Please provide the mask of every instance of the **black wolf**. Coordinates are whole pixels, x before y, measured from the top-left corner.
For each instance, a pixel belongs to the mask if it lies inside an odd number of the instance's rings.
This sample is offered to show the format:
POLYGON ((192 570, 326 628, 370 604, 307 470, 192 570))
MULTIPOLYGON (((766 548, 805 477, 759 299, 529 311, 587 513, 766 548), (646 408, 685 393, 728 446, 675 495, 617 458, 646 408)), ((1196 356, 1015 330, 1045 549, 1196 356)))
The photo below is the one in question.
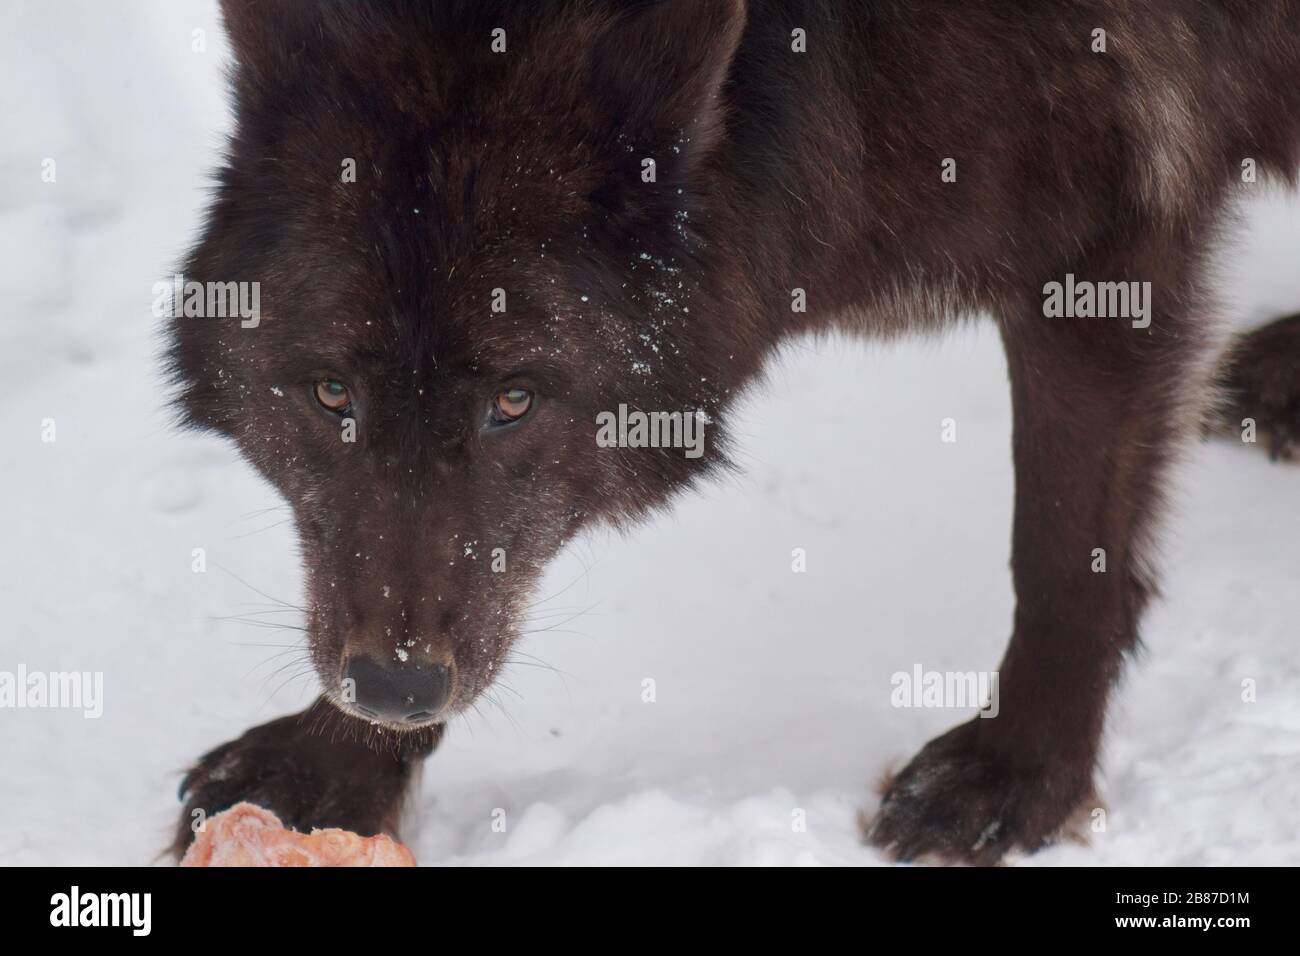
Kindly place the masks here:
POLYGON ((1012 568, 1017 600, 997 719, 973 719, 929 743, 890 783, 866 835, 892 855, 984 863, 1047 843, 1090 800, 1107 702, 1153 589, 1152 542, 1168 472, 1182 445, 1209 424, 1250 420, 1281 454, 1300 431, 1300 322, 1292 318, 1235 345, 1226 342, 1203 266, 1233 196, 1267 174, 1291 182, 1300 161, 1300 3, 1295 0, 568 0, 564 2, 224 0, 224 18, 234 44, 235 130, 201 238, 184 268, 188 281, 260 283, 261 321, 185 316, 171 324, 170 362, 187 422, 226 434, 293 506, 307 576, 306 630, 325 693, 307 712, 260 726, 203 757, 185 779, 177 849, 189 843, 191 810, 217 811, 242 798, 270 807, 292 825, 392 831, 407 783, 453 716, 493 682, 543 567, 584 526, 633 521, 725 463, 729 408, 787 336, 838 330, 885 337, 940 330, 973 311, 993 316, 1005 343, 1013 401, 1016 486, 1012 568), (706 423, 704 453, 596 442, 597 421, 618 409, 690 413, 706 423), (1045 290, 1066 284, 1111 292, 1048 309, 1045 290))

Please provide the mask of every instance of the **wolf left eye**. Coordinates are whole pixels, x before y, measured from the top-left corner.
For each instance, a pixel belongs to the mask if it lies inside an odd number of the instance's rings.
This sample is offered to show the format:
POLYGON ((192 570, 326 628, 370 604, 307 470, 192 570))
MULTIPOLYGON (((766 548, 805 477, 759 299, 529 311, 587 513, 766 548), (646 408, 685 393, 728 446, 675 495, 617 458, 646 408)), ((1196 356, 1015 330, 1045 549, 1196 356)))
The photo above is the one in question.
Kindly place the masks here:
POLYGON ((496 395, 493 403, 491 419, 493 424, 502 425, 517 421, 527 414, 533 402, 533 393, 525 389, 519 388, 504 389, 496 395))

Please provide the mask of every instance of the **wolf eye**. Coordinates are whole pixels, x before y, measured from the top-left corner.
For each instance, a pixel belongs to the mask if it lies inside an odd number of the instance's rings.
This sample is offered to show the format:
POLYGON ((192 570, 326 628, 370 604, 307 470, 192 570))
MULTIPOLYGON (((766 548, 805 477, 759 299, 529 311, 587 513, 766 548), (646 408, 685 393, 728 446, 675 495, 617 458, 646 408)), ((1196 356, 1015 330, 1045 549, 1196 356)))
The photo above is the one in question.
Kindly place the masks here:
POLYGON ((533 395, 530 391, 520 388, 511 388, 500 391, 494 399, 492 411, 492 419, 494 424, 507 424, 520 419, 529 411, 533 400, 533 395))
POLYGON ((334 412, 344 412, 351 404, 351 396, 347 387, 337 380, 327 379, 317 383, 315 389, 316 398, 324 408, 334 412))

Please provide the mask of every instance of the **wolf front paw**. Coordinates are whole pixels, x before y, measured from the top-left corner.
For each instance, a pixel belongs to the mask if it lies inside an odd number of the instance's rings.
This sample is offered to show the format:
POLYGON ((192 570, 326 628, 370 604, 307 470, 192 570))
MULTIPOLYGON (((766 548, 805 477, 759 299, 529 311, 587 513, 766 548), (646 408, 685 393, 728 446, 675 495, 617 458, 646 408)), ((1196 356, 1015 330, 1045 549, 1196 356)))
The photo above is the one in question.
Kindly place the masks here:
POLYGON ((184 777, 178 793, 184 805, 171 849, 176 858, 183 854, 206 819, 244 800, 276 814, 287 828, 309 833, 312 828, 338 827, 365 836, 395 832, 405 787, 421 759, 437 745, 441 725, 403 735, 382 731, 342 714, 326 701, 320 699, 308 710, 261 725, 203 755, 184 777))
POLYGON ((1086 806, 1092 794, 1090 766, 1085 770, 1049 764, 1017 764, 980 748, 980 717, 929 742, 902 771, 886 782, 880 806, 873 818, 863 814, 864 837, 894 860, 994 865, 1012 850, 1033 851, 1057 839, 1072 816, 1086 806))

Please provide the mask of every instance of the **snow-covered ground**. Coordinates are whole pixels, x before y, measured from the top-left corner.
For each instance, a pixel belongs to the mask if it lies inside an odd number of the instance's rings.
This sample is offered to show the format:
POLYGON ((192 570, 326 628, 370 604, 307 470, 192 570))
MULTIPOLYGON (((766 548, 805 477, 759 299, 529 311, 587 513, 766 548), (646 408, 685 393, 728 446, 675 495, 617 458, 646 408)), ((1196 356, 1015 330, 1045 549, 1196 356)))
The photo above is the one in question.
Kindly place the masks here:
MULTIPOLYGON (((965 715, 889 706, 890 674, 914 667, 963 671, 995 668, 1007 636, 1013 602, 1007 568, 1012 482, 1006 378, 996 337, 986 324, 938 341, 891 346, 809 342, 791 350, 743 410, 745 475, 721 483, 628 538, 597 534, 563 556, 546 583, 560 627, 529 636, 521 649, 551 667, 516 667, 481 714, 457 722, 426 770, 407 837, 423 863, 881 863, 856 837, 855 816, 880 772, 965 715), (958 420, 958 442, 939 442, 942 418, 958 420), (790 572, 794 547, 807 549, 807 573, 790 572), (656 681, 656 702, 642 702, 643 680, 656 681), (806 811, 806 833, 791 827, 795 809, 806 811), (504 834, 491 827, 497 807, 507 814, 504 834)), ((103 671, 103 717, 58 710, 0 710, 0 863, 149 864, 174 825, 179 770, 205 749, 312 699, 316 678, 275 672, 291 634, 222 619, 264 609, 266 596, 296 602, 300 582, 287 515, 270 489, 219 440, 174 434, 161 403, 151 285, 173 267, 191 237, 227 119, 220 69, 225 54, 212 3, 193 0, 7 3, 0 12, 0 382, 0 669, 103 671), (208 573, 190 571, 194 547, 207 549, 208 573), (56 182, 41 181, 43 159, 56 160, 56 182), (192 51, 193 29, 206 29, 206 51, 192 51), (41 442, 44 419, 55 420, 56 442, 41 442)), ((1202 447, 1188 464, 1166 540, 1165 598, 1146 619, 1147 655, 1131 670, 1113 712, 1102 780, 1110 817, 1090 849, 1062 845, 1027 864, 1300 864, 1300 469, 1272 465, 1257 451, 1223 444, 1202 447), (1257 702, 1242 702, 1242 680, 1257 681, 1257 702)), ((1300 202, 1271 194, 1248 206, 1242 235, 1221 255, 1223 280, 1241 325, 1300 307, 1300 202)))

